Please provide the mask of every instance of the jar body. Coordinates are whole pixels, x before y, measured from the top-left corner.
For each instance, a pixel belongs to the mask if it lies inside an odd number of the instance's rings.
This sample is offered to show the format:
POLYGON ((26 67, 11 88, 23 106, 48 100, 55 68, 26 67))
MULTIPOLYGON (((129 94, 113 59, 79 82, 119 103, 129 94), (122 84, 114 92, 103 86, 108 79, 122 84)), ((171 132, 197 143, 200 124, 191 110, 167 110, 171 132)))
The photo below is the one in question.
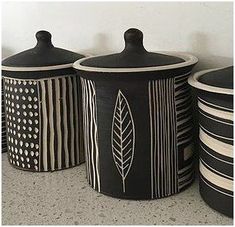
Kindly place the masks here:
POLYGON ((199 127, 200 129, 199 135, 200 141, 200 160, 199 164, 200 174, 200 193, 202 197, 211 207, 224 214, 231 217, 233 216, 233 95, 219 94, 198 90, 199 127))
MULTIPOLYGON (((72 73, 64 75, 57 72, 58 75, 51 77, 52 72, 43 72, 43 76, 37 79, 27 79, 28 72, 21 72, 17 74, 9 72, 3 71, 6 119, 7 135, 7 146, 9 162, 15 167, 25 170, 34 171, 50 171, 59 170, 72 167, 84 162, 82 128, 80 106, 80 82, 79 77, 72 73), (14 78, 16 74, 17 78, 14 78)), ((40 72, 31 72, 31 74, 40 74, 40 72)))
POLYGON ((190 73, 192 66, 181 69, 151 72, 131 73, 106 73, 78 71, 81 77, 84 132, 84 143, 86 158, 87 176, 90 184, 95 190, 114 197, 132 199, 152 199, 165 197, 179 192, 189 185, 194 179, 193 157, 192 130, 191 94, 187 79, 190 73))

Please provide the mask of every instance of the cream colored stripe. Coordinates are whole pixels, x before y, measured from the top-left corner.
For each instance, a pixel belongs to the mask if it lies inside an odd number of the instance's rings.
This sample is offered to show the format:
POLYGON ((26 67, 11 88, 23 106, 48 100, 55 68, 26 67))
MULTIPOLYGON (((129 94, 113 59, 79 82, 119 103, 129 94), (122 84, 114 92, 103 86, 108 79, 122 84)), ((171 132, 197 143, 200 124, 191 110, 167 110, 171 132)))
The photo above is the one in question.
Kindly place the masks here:
POLYGON ((227 156, 233 158, 233 146, 229 144, 225 143, 215 139, 214 138, 210 136, 206 133, 200 128, 200 131, 199 136, 201 141, 207 146, 214 151, 225 156, 227 156))
POLYGON ((80 162, 80 157, 79 153, 80 155, 79 142, 80 144, 79 135, 79 130, 78 130, 80 122, 81 122, 78 115, 78 110, 79 112, 78 107, 79 109, 78 104, 78 98, 77 81, 77 77, 75 76, 73 76, 73 84, 74 92, 73 90, 74 94, 74 108, 75 108, 74 112, 76 121, 75 122, 75 134, 76 140, 75 138, 76 142, 76 151, 75 151, 77 155, 76 156, 76 161, 78 165, 80 162))
POLYGON ((233 113, 228 112, 226 111, 218 110, 214 108, 209 107, 205 105, 199 101, 198 102, 198 107, 205 112, 206 112, 212 115, 220 118, 229 120, 233 121, 233 113))
POLYGON ((71 148, 70 153, 72 166, 76 165, 75 164, 74 146, 74 118, 73 114, 74 110, 73 105, 73 89, 71 77, 68 77, 69 93, 69 98, 70 114, 70 130, 71 134, 70 132, 71 140, 71 148))
POLYGON ((50 134, 50 158, 51 170, 53 170, 55 169, 55 165, 54 148, 54 132, 53 115, 53 103, 52 92, 53 94, 52 85, 52 79, 48 80, 48 90, 49 106, 49 118, 50 134))
POLYGON ((68 143, 68 127, 67 122, 68 124, 67 119, 67 111, 66 94, 66 78, 62 78, 62 93, 63 109, 63 117, 64 133, 64 143, 65 159, 65 164, 68 169, 69 166, 69 160, 68 143))
POLYGON ((226 178, 219 176, 221 175, 216 174, 210 170, 200 161, 199 162, 199 166, 200 172, 205 179, 206 179, 215 185, 230 191, 233 191, 233 180, 230 180, 226 178))
POLYGON ((47 127, 48 121, 47 117, 46 102, 46 92, 45 85, 44 81, 40 81, 42 92, 41 103, 42 101, 42 110, 43 126, 43 139, 42 143, 43 149, 43 170, 46 171, 48 170, 47 161, 47 127))
POLYGON ((56 101, 56 116, 57 122, 56 120, 57 128, 57 137, 58 135, 57 141, 58 145, 57 149, 58 155, 58 169, 61 169, 62 167, 62 141, 61 124, 61 118, 60 99, 60 81, 59 79, 55 79, 55 83, 56 101))

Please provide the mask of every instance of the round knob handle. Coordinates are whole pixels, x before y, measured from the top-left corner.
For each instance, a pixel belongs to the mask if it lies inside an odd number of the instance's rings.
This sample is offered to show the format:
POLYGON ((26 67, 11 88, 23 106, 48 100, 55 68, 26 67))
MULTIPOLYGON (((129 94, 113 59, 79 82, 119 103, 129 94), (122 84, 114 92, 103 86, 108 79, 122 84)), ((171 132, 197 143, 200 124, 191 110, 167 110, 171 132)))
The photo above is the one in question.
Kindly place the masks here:
POLYGON ((51 41, 51 33, 50 33, 47 31, 41 30, 42 31, 38 31, 36 34, 37 44, 38 47, 53 47, 53 45, 51 41))
POLYGON ((143 33, 139 30, 135 28, 130 28, 124 33, 125 47, 124 51, 127 52, 127 51, 136 52, 147 52, 144 47, 143 44, 143 33))

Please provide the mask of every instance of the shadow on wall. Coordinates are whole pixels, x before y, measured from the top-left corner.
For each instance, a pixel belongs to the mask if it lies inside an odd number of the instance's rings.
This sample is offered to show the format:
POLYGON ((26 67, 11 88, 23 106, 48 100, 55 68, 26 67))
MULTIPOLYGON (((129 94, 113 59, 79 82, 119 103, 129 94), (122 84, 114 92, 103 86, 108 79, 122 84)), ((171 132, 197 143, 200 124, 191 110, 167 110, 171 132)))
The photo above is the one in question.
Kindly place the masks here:
POLYGON ((206 33, 197 32, 192 34, 189 38, 191 45, 189 49, 193 50, 192 51, 192 54, 196 56, 199 60, 198 64, 194 67, 193 72, 196 72, 201 70, 210 69, 214 68, 231 66, 233 63, 233 59, 231 58, 219 56, 212 55, 211 56, 210 51, 208 48, 208 39, 206 33))
POLYGON ((114 52, 114 50, 109 47, 111 46, 107 44, 109 44, 107 35, 106 35, 102 33, 99 33, 95 35, 93 39, 93 44, 91 48, 83 50, 82 52, 86 55, 90 56, 93 55, 99 55, 108 54, 114 52))
POLYGON ((2 47, 2 59, 6 58, 14 54, 15 54, 11 49, 6 47, 2 47))

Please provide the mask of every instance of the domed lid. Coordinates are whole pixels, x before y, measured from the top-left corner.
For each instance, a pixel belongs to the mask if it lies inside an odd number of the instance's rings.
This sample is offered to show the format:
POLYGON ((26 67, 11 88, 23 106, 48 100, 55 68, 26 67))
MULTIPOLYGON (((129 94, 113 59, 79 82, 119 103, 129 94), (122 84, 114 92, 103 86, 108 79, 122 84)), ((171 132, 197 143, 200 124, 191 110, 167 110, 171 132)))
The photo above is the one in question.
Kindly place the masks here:
POLYGON ((190 85, 198 89, 216 93, 232 95, 233 93, 233 66, 230 66, 230 67, 205 70, 198 72, 191 76, 188 81, 190 85))
POLYGON ((62 69, 72 67, 73 62, 85 56, 60 48, 54 47, 51 41, 51 34, 47 31, 38 31, 36 34, 37 43, 35 47, 19 53, 15 55, 11 56, 7 58, 2 61, 2 70, 13 71, 36 71, 47 70, 62 69))
POLYGON ((173 54, 175 55, 169 55, 165 53, 157 53, 149 52, 144 48, 143 43, 143 34, 139 29, 131 28, 124 33, 125 46, 124 50, 120 53, 93 57, 85 58, 80 61, 78 61, 74 64, 74 68, 85 70, 108 72, 113 72, 115 71, 120 72, 144 71, 148 68, 146 67, 153 68, 148 70, 153 70, 157 67, 163 67, 173 65, 180 65, 184 66, 189 57, 195 64, 198 60, 192 56, 188 56, 173 54))

